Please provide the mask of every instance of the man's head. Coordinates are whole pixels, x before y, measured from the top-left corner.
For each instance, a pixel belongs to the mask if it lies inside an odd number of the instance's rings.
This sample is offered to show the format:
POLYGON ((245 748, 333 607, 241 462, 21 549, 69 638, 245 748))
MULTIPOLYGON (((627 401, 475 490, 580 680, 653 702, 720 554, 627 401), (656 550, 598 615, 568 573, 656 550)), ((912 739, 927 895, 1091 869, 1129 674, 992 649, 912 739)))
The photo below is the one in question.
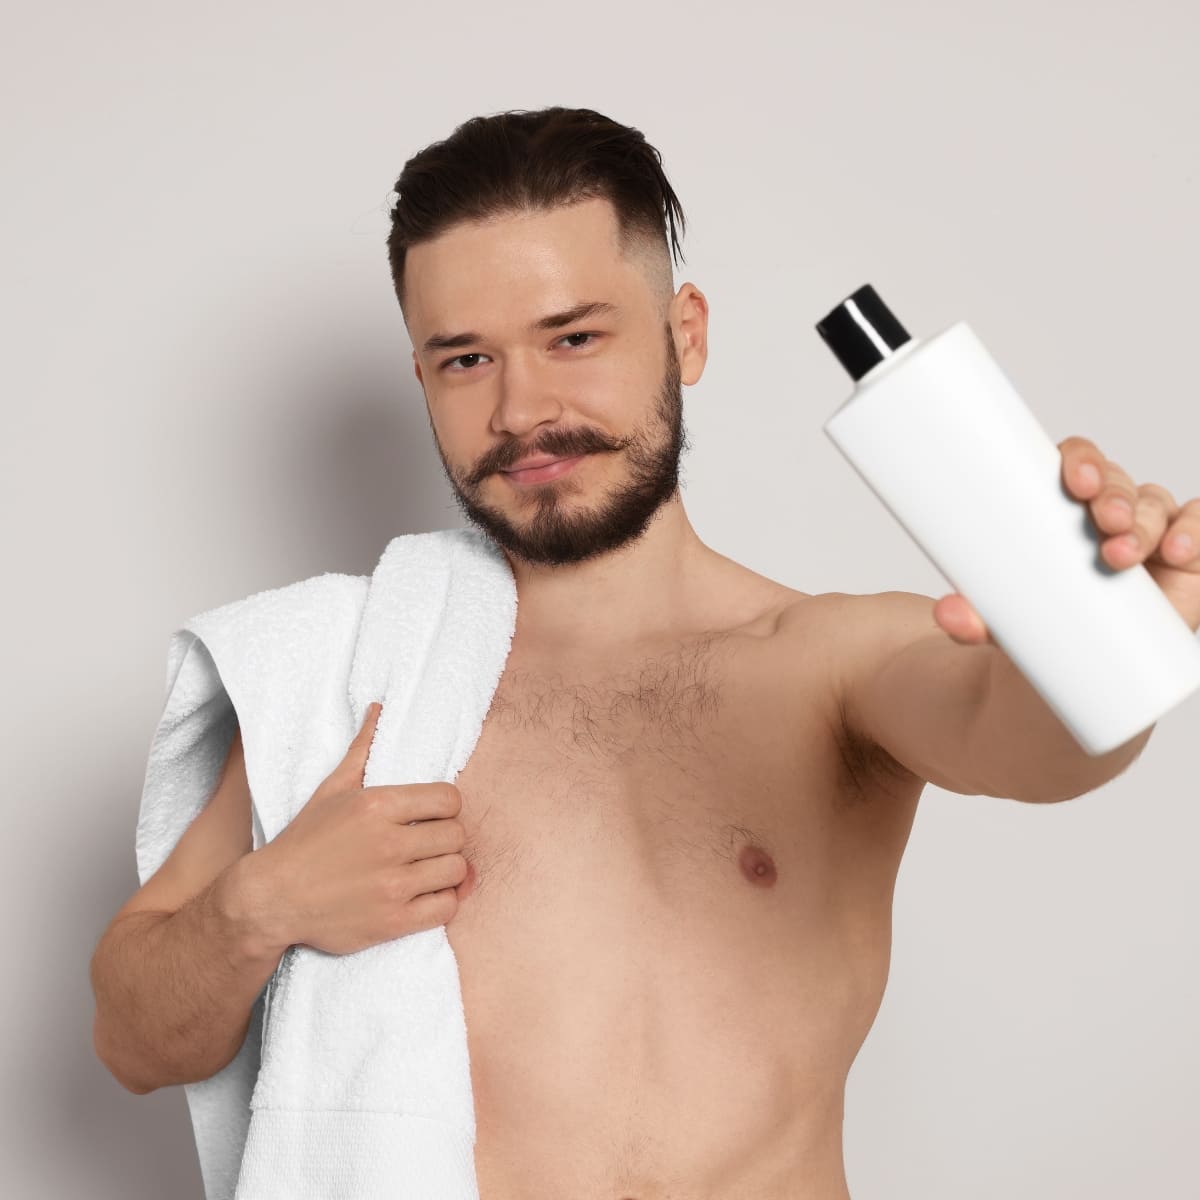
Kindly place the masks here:
POLYGON ((683 427, 681 384, 698 380, 706 357, 706 302, 690 283, 673 295, 671 261, 663 221, 684 218, 654 151, 640 133, 587 110, 554 109, 474 119, 409 160, 395 186, 398 195, 388 247, 394 286, 414 348, 413 356, 439 454, 461 510, 516 558, 543 565, 576 564, 638 539, 662 505, 677 496, 679 457, 688 444, 683 427), (589 455, 558 479, 524 485, 503 472, 525 458, 589 455), (587 302, 610 306, 567 320, 562 314, 587 302))

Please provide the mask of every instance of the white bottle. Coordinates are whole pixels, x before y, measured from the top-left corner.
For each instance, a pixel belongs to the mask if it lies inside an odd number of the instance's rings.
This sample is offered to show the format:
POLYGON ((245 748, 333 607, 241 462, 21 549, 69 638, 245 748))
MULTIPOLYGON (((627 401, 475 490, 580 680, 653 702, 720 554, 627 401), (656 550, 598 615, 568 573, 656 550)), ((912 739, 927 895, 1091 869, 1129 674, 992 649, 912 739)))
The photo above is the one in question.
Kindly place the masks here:
POLYGON ((830 312, 815 328, 856 382, 855 390, 823 427, 828 436, 956 590, 972 603, 996 642, 1089 755, 1100 756, 1127 742, 1200 687, 1200 642, 1142 565, 1113 569, 1100 557, 1102 539, 1086 503, 1068 493, 1062 480, 1061 453, 972 330, 962 321, 925 340, 911 338, 870 285, 864 285, 830 312))

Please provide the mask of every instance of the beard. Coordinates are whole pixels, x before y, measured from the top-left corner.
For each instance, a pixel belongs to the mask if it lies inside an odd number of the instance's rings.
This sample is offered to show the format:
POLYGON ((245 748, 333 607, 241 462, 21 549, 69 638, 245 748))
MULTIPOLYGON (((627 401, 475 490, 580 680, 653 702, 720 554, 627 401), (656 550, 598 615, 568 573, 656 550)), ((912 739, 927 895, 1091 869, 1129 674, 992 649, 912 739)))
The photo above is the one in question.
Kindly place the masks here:
MULTIPOLYGON (((435 443, 458 506, 466 518, 517 559, 532 565, 558 566, 588 561, 632 544, 645 533, 656 513, 677 494, 681 454, 690 447, 684 426, 680 367, 669 323, 666 328, 666 359, 663 376, 650 416, 633 434, 615 444, 593 430, 575 430, 569 445, 564 441, 537 447, 531 453, 566 457, 578 454, 622 454, 627 465, 627 475, 589 507, 572 499, 584 491, 573 473, 542 484, 511 489, 514 506, 531 514, 523 521, 480 499, 483 481, 495 471, 455 477, 434 432, 435 443)), ((586 470, 586 463, 579 463, 574 471, 586 470)))

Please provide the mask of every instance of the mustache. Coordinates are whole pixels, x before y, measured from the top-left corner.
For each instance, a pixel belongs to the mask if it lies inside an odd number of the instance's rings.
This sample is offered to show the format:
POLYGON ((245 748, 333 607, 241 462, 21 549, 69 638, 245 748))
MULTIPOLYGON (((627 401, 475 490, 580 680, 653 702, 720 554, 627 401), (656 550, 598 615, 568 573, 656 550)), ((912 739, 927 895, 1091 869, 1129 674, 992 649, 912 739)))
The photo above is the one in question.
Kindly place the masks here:
POLYGON ((476 474, 477 481, 497 472, 509 470, 513 465, 527 458, 545 456, 559 459, 600 452, 608 452, 618 448, 598 438, 590 438, 570 444, 559 442, 542 443, 531 447, 512 444, 499 450, 483 462, 476 474))

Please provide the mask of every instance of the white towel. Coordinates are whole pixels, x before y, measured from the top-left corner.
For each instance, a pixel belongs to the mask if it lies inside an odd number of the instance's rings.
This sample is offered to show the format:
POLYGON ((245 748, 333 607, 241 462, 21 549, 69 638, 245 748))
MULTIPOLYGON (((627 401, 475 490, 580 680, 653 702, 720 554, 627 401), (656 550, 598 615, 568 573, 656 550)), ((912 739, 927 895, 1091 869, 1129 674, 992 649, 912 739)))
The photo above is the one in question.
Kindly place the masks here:
MULTIPOLYGON (((166 702, 151 745, 136 834, 137 867, 142 884, 155 872, 212 794, 237 721, 241 727, 254 819, 254 849, 277 836, 341 759, 374 700, 384 704, 365 768, 364 786, 454 780, 474 749, 510 649, 517 607, 514 577, 498 545, 471 527, 392 538, 371 577, 328 573, 254 595, 195 616, 169 640, 166 702)), ((474 1164, 475 1116, 458 968, 443 925, 339 957, 300 944, 290 947, 256 1002, 245 1042, 234 1060, 209 1080, 185 1085, 208 1200, 478 1200, 474 1164)))

